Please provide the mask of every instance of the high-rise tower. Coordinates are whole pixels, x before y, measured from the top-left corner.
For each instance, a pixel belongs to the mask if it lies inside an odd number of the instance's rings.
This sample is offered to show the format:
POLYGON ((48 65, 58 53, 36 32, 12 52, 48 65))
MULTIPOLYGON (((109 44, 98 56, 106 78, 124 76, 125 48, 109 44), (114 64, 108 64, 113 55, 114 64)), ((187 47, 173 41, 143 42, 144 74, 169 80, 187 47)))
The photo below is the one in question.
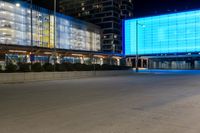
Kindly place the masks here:
POLYGON ((101 44, 102 51, 106 52, 115 53, 122 53, 122 19, 133 17, 133 1, 131 0, 60 0, 59 4, 60 10, 60 12, 64 13, 64 14, 79 18, 80 19, 93 23, 101 27, 102 31, 102 46, 101 44))

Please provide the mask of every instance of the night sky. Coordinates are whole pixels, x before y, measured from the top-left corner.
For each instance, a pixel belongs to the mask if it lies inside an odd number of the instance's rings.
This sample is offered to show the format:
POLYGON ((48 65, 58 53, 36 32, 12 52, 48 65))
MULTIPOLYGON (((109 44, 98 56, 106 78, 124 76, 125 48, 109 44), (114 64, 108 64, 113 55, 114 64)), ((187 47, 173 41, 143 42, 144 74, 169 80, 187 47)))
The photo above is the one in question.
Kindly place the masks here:
MULTIPOLYGON (((149 16, 152 15, 164 14, 168 13, 184 11, 189 10, 196 9, 200 9, 200 0, 133 0, 134 2, 134 13, 135 17, 149 16)), ((52 8, 53 6, 53 0, 33 0, 34 2, 35 3, 40 5, 41 6, 48 8, 52 8)))
POLYGON ((135 10, 134 12, 136 17, 146 16, 162 14, 170 13, 175 12, 185 11, 187 10, 200 9, 200 0, 135 0, 134 4, 135 6, 135 10))

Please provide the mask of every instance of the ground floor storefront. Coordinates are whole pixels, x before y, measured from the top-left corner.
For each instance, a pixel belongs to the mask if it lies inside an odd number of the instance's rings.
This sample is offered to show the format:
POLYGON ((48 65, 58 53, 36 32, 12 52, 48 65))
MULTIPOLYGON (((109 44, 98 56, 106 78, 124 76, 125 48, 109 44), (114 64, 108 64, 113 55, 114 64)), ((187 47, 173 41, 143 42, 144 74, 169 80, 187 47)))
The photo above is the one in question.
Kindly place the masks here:
MULTIPOLYGON (((196 56, 187 56, 189 57, 183 56, 163 57, 159 56, 155 56, 153 57, 140 57, 138 60, 138 67, 142 69, 164 69, 181 70, 200 70, 200 57, 196 56)), ((126 62, 128 66, 132 66, 134 69, 136 66, 136 58, 134 57, 130 57, 126 59, 126 62)))
POLYGON ((93 64, 97 64, 101 65, 105 64, 114 65, 122 65, 123 63, 122 57, 120 55, 116 55, 108 53, 105 53, 93 51, 85 51, 69 50, 57 49, 53 49, 45 48, 20 46, 10 45, 0 45, 0 64, 3 68, 9 63, 15 64, 20 63, 35 63, 39 62, 43 64, 46 63, 57 64, 66 63, 70 63, 75 64, 73 63, 88 64, 86 65, 93 64))

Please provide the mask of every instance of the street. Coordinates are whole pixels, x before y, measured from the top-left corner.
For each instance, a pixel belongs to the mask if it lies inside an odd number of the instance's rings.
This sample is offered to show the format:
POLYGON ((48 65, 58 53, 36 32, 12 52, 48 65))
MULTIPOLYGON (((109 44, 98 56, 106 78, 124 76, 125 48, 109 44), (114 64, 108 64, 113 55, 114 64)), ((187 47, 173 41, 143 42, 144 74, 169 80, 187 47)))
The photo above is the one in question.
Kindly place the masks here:
POLYGON ((33 82, 14 84, 0 84, 0 133, 199 133, 200 129, 200 74, 154 74, 137 74, 129 76, 106 77, 68 80, 37 82, 33 82))

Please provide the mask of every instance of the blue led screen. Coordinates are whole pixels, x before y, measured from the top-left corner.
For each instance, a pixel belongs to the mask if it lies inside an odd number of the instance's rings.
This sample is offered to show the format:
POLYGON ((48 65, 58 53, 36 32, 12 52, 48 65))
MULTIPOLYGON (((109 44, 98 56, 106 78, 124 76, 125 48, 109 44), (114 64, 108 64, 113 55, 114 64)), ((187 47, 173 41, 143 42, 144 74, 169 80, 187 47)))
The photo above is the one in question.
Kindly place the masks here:
POLYGON ((127 55, 136 55, 137 45, 138 47, 138 54, 143 55, 159 54, 178 53, 191 52, 189 53, 196 52, 200 52, 200 10, 196 10, 198 11, 192 11, 165 15, 150 17, 136 19, 126 20, 124 22, 124 54, 127 55))

